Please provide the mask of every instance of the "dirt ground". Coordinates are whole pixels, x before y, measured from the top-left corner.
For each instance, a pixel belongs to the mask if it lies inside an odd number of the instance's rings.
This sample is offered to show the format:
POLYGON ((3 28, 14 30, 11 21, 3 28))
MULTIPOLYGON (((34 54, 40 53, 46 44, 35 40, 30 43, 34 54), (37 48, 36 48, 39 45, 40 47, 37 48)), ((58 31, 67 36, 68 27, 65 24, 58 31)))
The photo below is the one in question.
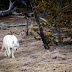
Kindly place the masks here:
MULTIPOLYGON (((30 36, 26 36, 26 27, 24 26, 20 26, 22 27, 18 27, 2 28, 0 30, 0 72, 72 72, 72 45, 60 46, 50 46, 50 49, 49 50, 45 50, 43 44, 41 40, 35 40, 33 35, 30 34, 30 32, 33 30, 29 29, 29 35, 30 36), (11 32, 15 35, 16 35, 20 43, 20 46, 18 50, 16 51, 15 52, 15 57, 17 58, 11 59, 13 58, 9 58, 4 56, 4 52, 5 51, 1 50, 2 42, 2 40, 4 36, 11 33, 11 32)), ((23 17, 15 16, 10 16, 2 18, 0 20, 0 25, 7 25, 16 24, 25 23, 26 21, 26 19, 21 18, 23 17)), ((31 26, 33 25, 28 26, 31 28, 32 28, 31 26)))

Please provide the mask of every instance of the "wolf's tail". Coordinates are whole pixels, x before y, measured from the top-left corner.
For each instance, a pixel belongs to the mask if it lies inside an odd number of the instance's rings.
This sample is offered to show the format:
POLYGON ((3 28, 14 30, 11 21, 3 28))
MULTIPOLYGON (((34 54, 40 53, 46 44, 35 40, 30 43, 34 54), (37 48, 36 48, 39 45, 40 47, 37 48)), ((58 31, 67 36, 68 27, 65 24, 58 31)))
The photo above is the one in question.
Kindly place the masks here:
POLYGON ((2 46, 2 50, 5 50, 5 46, 3 44, 2 46))

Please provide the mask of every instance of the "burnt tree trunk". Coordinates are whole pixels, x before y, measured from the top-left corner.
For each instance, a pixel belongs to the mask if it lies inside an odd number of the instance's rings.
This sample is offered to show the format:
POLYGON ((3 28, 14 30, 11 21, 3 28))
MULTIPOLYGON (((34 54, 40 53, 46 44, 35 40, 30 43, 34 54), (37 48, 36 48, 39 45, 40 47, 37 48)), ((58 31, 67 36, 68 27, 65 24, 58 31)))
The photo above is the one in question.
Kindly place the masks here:
POLYGON ((49 49, 48 43, 46 41, 45 34, 44 36, 43 30, 41 24, 40 26, 39 17, 38 18, 37 13, 35 7, 35 1, 34 0, 30 0, 31 6, 35 16, 35 18, 39 28, 41 37, 44 45, 45 49, 49 49))

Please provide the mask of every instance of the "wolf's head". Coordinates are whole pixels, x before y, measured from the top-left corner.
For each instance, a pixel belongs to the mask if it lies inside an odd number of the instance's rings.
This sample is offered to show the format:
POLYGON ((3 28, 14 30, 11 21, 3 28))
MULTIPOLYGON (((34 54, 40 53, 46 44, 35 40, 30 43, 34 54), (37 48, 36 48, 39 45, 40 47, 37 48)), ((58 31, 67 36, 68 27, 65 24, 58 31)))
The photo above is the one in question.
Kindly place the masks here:
POLYGON ((18 41, 13 41, 13 45, 15 50, 16 50, 16 52, 19 47, 19 41, 17 40, 18 41))

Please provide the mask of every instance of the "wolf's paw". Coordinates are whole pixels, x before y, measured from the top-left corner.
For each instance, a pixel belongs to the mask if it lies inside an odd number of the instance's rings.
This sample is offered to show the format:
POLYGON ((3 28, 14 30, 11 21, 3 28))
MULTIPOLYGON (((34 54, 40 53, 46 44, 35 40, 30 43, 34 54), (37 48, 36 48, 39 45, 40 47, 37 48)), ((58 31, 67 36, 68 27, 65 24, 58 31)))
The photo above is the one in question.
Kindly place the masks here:
POLYGON ((12 58, 15 58, 15 56, 12 56, 12 58))
POLYGON ((8 54, 8 57, 11 57, 11 54, 8 54))
POLYGON ((4 56, 7 56, 7 54, 4 54, 4 56))

